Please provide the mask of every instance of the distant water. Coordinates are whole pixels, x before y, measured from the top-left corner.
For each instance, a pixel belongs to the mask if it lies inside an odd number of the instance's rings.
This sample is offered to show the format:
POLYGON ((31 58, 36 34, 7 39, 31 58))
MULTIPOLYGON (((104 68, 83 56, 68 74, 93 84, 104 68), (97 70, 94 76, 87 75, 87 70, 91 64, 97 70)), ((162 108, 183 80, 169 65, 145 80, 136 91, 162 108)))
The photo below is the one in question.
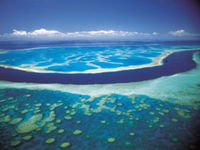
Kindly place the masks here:
MULTIPOLYGON (((195 52, 192 57, 197 66, 189 71, 162 77, 153 80, 129 83, 102 84, 84 85, 62 84, 23 83, 0 81, 0 150, 60 150, 64 149, 75 150, 177 150, 193 150, 199 148, 200 104, 200 77, 200 52, 195 52)), ((115 46, 111 45, 73 46, 67 46, 40 48, 11 50, 0 52, 0 64, 7 65, 56 71, 79 71, 83 72, 89 69, 108 68, 116 68, 120 66, 139 65, 151 63, 153 59, 167 51, 192 50, 200 49, 200 45, 188 44, 183 43, 173 44, 153 43, 155 44, 125 45, 115 46)))

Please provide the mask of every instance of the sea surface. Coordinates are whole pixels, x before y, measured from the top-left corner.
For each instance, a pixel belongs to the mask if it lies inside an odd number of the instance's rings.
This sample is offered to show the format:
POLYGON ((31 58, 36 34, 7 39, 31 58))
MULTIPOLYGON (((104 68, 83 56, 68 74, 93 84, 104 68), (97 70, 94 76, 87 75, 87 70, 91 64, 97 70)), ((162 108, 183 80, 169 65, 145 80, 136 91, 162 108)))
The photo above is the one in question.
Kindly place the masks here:
MULTIPOLYGON (((15 149, 20 150, 61 150, 63 149, 76 150, 179 150, 198 149, 198 145, 200 121, 200 51, 195 51, 190 59, 195 63, 195 67, 181 72, 160 76, 156 78, 141 81, 122 83, 119 78, 119 82, 104 84, 71 84, 53 83, 23 82, 0 80, 0 149, 5 150, 15 149)), ((200 50, 200 44, 185 42, 163 43, 155 43, 123 44, 100 44, 49 46, 45 47, 23 48, 15 47, 0 49, 0 66, 7 68, 20 70, 42 74, 47 72, 52 74, 57 73, 65 74, 72 73, 76 75, 76 73, 83 74, 89 70, 93 75, 98 74, 98 70, 106 70, 104 73, 120 68, 125 69, 131 66, 145 66, 150 64, 166 52, 175 52, 200 50)), ((183 65, 187 65, 188 60, 186 59, 183 65)), ((181 59, 179 54, 175 59, 181 59)), ((118 71, 114 71, 116 76, 118 71)), ((105 81, 106 78, 100 78, 105 81)))

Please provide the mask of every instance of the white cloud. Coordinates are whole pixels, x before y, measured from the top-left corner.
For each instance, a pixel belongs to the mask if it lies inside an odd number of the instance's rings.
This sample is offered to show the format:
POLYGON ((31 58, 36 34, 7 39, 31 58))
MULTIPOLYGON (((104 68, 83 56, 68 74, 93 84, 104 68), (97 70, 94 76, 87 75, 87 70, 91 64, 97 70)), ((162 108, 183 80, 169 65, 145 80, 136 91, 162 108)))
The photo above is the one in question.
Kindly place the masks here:
POLYGON ((192 33, 188 32, 183 29, 181 29, 174 31, 169 31, 168 33, 164 34, 160 34, 157 32, 153 32, 149 33, 145 32, 129 31, 125 31, 107 30, 98 30, 90 31, 70 32, 63 32, 56 30, 49 30, 42 28, 41 29, 37 29, 32 31, 20 30, 15 29, 10 33, 0 34, 0 39, 13 39, 13 40, 17 39, 21 39, 44 40, 80 40, 91 40, 95 39, 100 40, 111 40, 109 39, 119 40, 123 39, 128 40, 143 39, 141 40, 148 39, 153 39, 164 38, 169 39, 175 37, 180 37, 180 39, 186 38, 187 39, 198 39, 200 38, 200 34, 196 33, 192 33), (166 36, 167 34, 171 36, 166 36))
POLYGON ((16 30, 14 29, 12 33, 11 34, 11 35, 18 36, 26 36, 30 37, 45 36, 53 36, 51 37, 56 36, 63 36, 63 33, 60 32, 55 30, 47 30, 43 28, 40 29, 36 30, 35 30, 31 32, 29 32, 22 30, 16 30))
POLYGON ((121 31, 109 30, 104 30, 90 31, 72 32, 66 32, 66 33, 55 30, 49 30, 42 28, 30 32, 23 30, 18 30, 14 29, 12 33, 8 34, 6 34, 6 36, 22 38, 28 38, 51 39, 84 39, 82 38, 91 39, 100 39, 115 38, 148 38, 154 36, 155 36, 159 33, 155 32, 150 33, 136 32, 121 31))
POLYGON ((16 30, 14 29, 12 34, 16 36, 26 36, 27 34, 27 32, 25 31, 20 30, 16 30))
POLYGON ((69 36, 74 37, 92 37, 90 38, 95 37, 127 37, 134 36, 137 34, 134 32, 128 32, 122 31, 106 30, 99 30, 95 31, 88 31, 74 32, 66 33, 66 36, 71 37, 69 36))
POLYGON ((34 36, 43 35, 58 35, 63 34, 61 32, 54 30, 38 29, 40 30, 34 30, 33 32, 29 32, 27 33, 34 36))
POLYGON ((156 32, 153 32, 152 35, 158 35, 160 33, 156 32))
POLYGON ((185 30, 181 29, 179 30, 173 31, 169 31, 169 34, 173 36, 183 36, 187 35, 187 32, 185 30))
POLYGON ((170 31, 167 33, 173 36, 181 37, 186 36, 196 37, 200 36, 200 34, 198 34, 187 32, 183 29, 179 29, 181 30, 171 31, 170 31))

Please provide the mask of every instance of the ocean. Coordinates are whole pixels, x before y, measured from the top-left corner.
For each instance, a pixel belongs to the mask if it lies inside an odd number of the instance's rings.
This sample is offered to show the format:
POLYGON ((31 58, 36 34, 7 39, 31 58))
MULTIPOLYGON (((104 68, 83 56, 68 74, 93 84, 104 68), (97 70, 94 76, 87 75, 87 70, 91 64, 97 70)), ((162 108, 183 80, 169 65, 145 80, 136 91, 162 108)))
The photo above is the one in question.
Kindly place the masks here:
POLYGON ((34 150, 48 149, 59 150, 63 149, 78 150, 167 150, 179 150, 198 149, 198 145, 200 118, 200 77, 200 44, 191 42, 175 42, 121 43, 100 43, 50 45, 34 46, 28 44, 20 46, 14 46, 2 45, 0 52, 0 146, 2 150, 12 149, 23 150, 27 149, 34 150))

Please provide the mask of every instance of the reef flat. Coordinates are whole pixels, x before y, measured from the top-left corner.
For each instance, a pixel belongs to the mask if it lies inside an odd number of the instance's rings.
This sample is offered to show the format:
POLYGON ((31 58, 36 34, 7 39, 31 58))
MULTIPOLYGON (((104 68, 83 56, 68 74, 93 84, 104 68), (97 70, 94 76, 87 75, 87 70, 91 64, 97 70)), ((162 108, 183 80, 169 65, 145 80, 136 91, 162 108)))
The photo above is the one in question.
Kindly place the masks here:
MULTIPOLYGON (((108 72, 116 72, 126 70, 130 70, 144 68, 158 66, 163 64, 163 59, 164 59, 172 53, 174 52, 172 51, 167 51, 162 54, 154 58, 154 56, 152 62, 146 64, 134 65, 123 66, 119 66, 116 68, 115 69, 114 65, 109 65, 113 67, 103 68, 97 65, 93 64, 90 62, 86 63, 90 66, 97 67, 95 70, 94 68, 82 71, 61 71, 49 70, 43 69, 46 67, 41 67, 35 66, 27 67, 23 65, 18 66, 12 65, 0 64, 0 67, 13 69, 18 70, 26 71, 27 72, 44 73, 52 73, 69 74, 88 74, 88 73, 92 74, 108 72)), ((101 62, 102 64, 104 63, 102 62, 101 62)))
POLYGON ((8 68, 0 67, 1 77, 0 75, 0 80, 10 81, 17 82, 24 82, 47 83, 52 83, 75 84, 99 84, 118 83, 135 82, 154 79, 157 78, 164 76, 167 76, 187 71, 196 67, 196 65, 192 58, 194 53, 200 51, 198 50, 190 50, 188 51, 183 51, 175 52, 171 54, 164 59, 163 60, 163 64, 161 65, 156 66, 152 67, 147 67, 140 69, 128 70, 115 72, 111 72, 92 74, 72 74, 46 73, 42 73, 28 72, 20 70, 12 69, 8 68))

